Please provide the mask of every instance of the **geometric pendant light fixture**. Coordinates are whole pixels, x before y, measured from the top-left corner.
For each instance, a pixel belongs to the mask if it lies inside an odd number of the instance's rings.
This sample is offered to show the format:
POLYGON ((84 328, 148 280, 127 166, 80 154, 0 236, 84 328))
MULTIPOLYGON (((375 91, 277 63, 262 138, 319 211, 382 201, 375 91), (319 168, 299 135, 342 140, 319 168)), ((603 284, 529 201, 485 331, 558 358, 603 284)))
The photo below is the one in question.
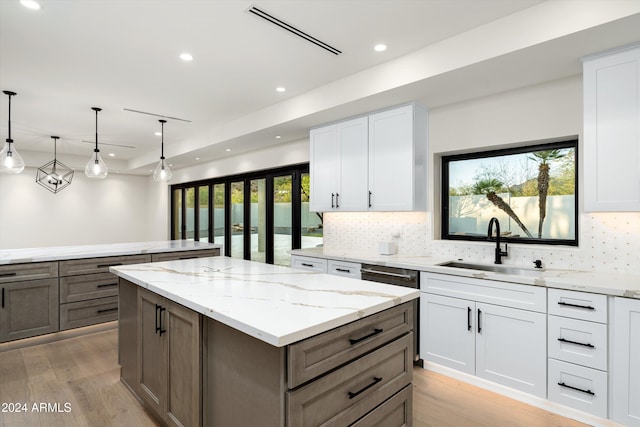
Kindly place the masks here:
POLYGON ((96 120, 96 124, 95 145, 94 154, 88 162, 85 167, 85 175, 90 178, 94 178, 103 179, 108 175, 108 171, 107 167, 105 163, 102 159, 99 153, 98 144, 98 113, 102 109, 97 107, 91 107, 95 112, 96 120))
POLYGON ((161 155, 160 160, 153 173, 153 177, 156 182, 165 182, 170 180, 172 176, 172 172, 169 167, 165 160, 164 153, 164 123, 166 123, 166 120, 158 120, 161 124, 161 134, 162 138, 161 145, 161 155))
POLYGON ((24 170, 25 164, 22 158, 15 149, 11 135, 11 97, 16 95, 16 93, 11 91, 3 91, 3 93, 9 96, 9 109, 8 132, 8 136, 5 144, 3 148, 0 152, 0 173, 11 174, 16 174, 21 172, 24 170))
POLYGON ((55 194, 70 185, 75 171, 57 160, 57 156, 56 149, 58 136, 51 136, 54 141, 54 160, 53 160, 37 169, 36 182, 55 194))

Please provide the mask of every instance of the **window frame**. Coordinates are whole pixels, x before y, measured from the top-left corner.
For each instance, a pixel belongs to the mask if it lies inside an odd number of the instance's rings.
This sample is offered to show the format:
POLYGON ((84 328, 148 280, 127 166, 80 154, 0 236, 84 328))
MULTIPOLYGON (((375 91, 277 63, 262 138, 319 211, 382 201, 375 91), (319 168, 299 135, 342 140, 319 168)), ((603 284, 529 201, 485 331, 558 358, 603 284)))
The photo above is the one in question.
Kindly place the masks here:
POLYGON ((513 243, 548 245, 578 246, 579 240, 579 138, 575 136, 549 142, 535 143, 514 147, 451 155, 442 155, 441 160, 441 224, 440 231, 442 240, 467 241, 488 241, 487 236, 480 236, 449 234, 449 164, 453 161, 492 158, 508 155, 528 153, 565 148, 574 149, 574 166, 575 170, 574 185, 574 223, 575 235, 573 239, 563 239, 508 237, 502 237, 502 241, 513 243))

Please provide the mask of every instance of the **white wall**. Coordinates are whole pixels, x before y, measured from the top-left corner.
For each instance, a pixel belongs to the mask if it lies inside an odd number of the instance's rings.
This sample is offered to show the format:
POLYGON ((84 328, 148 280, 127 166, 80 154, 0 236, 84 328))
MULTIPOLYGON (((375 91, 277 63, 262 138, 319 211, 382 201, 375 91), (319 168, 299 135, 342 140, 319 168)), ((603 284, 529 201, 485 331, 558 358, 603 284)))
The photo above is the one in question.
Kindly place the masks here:
POLYGON ((144 177, 111 173, 105 180, 92 180, 85 177, 83 171, 76 171, 71 185, 57 194, 53 194, 35 182, 36 169, 28 167, 19 175, 0 175, 0 249, 127 242, 147 241, 147 222, 146 213, 148 211, 147 182, 151 179, 144 177))
POLYGON ((307 162, 309 161, 309 139, 305 139, 278 145, 233 156, 220 160, 206 162, 192 166, 175 170, 170 184, 164 185, 157 184, 151 179, 148 188, 149 209, 147 227, 147 236, 149 240, 162 240, 170 238, 170 231, 169 227, 170 215, 169 185, 206 179, 219 177, 307 162))

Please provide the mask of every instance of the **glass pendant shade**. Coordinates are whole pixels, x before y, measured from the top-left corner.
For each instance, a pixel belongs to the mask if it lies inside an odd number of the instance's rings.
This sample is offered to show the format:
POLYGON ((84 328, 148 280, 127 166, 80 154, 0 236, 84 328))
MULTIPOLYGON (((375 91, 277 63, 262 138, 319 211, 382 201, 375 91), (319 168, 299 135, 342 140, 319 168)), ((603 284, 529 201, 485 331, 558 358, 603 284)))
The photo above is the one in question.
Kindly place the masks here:
POLYGON ((57 136, 51 136, 54 140, 54 160, 38 168, 36 178, 36 182, 55 194, 70 185, 75 171, 57 160, 56 150, 57 136))
POLYGON ((107 177, 108 173, 108 169, 105 162, 102 159, 98 151, 97 150, 87 163, 85 167, 85 175, 90 178, 94 178, 103 179, 107 177))
POLYGON ((94 151, 94 154, 91 158, 87 163, 85 167, 85 174, 88 178, 92 178, 103 179, 107 177, 108 173, 108 169, 105 162, 102 159, 99 153, 98 144, 98 112, 102 110, 96 107, 92 107, 92 110, 94 110, 96 115, 96 130, 95 139, 96 143, 94 151))
POLYGON ((11 91, 2 91, 9 97, 8 134, 4 147, 0 152, 0 173, 9 174, 17 174, 23 171, 25 167, 24 161, 16 150, 11 137, 11 97, 16 95, 16 93, 11 91))
POLYGON ((157 182, 164 182, 169 181, 172 177, 172 172, 169 167, 165 160, 164 153, 164 123, 166 123, 166 120, 158 120, 161 124, 161 135, 162 139, 161 146, 161 155, 160 160, 153 173, 153 179, 157 182))
POLYGON ((156 182, 164 182, 169 181, 172 177, 172 172, 169 167, 164 158, 161 158, 153 173, 153 177, 156 182))

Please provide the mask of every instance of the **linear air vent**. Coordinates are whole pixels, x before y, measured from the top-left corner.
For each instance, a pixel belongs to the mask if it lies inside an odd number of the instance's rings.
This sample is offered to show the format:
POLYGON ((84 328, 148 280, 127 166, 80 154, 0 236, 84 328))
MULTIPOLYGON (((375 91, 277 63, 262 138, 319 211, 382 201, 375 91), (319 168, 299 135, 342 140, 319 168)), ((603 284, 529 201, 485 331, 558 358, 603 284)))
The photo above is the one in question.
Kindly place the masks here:
POLYGON ((159 117, 172 120, 176 120, 191 123, 191 120, 184 119, 158 114, 132 109, 127 108, 123 108, 124 111, 127 111, 137 113, 159 117))
POLYGON ((249 12, 267 21, 300 37, 305 40, 318 46, 336 55, 343 53, 341 51, 304 32, 281 20, 252 5, 246 10, 249 12))

